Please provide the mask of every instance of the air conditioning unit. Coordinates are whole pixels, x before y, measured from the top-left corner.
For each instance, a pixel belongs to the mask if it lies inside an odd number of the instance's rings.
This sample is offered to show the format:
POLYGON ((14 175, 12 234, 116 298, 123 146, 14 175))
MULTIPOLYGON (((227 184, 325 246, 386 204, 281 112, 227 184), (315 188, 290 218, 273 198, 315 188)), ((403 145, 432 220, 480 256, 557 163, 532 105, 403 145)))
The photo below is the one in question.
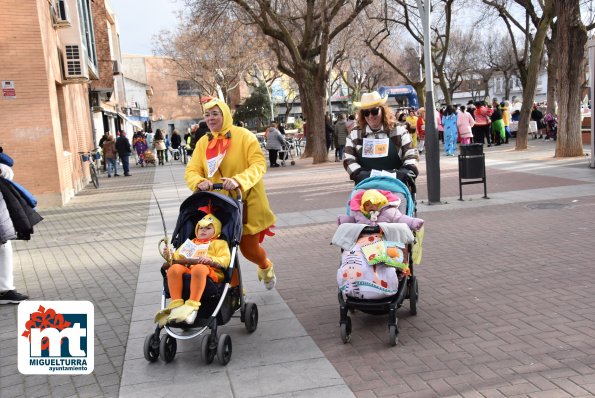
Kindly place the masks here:
POLYGON ((71 18, 68 5, 66 0, 55 0, 54 11, 52 17, 54 21, 54 27, 71 27, 71 18))
POLYGON ((62 54, 64 73, 64 78, 67 80, 76 80, 77 82, 89 80, 89 74, 85 54, 82 52, 84 51, 81 45, 77 43, 78 44, 64 44, 62 50, 62 54))
POLYGON ((82 41, 81 29, 78 21, 80 20, 76 6, 76 3, 71 3, 70 9, 65 5, 70 0, 56 0, 56 4, 64 3, 65 10, 69 9, 72 11, 69 16, 71 19, 71 25, 59 30, 58 33, 63 71, 63 83, 79 83, 89 81, 89 70, 87 53, 82 41))

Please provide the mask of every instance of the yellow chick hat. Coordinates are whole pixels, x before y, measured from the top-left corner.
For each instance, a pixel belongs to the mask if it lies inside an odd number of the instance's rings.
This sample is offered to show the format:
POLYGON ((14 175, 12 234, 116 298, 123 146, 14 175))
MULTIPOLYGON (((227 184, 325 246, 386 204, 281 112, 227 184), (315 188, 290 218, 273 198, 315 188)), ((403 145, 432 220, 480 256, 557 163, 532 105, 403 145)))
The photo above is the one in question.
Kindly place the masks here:
POLYGON ((365 210, 364 205, 367 201, 375 205, 377 205, 381 207, 389 203, 387 198, 382 193, 375 189, 370 189, 365 191, 361 198, 361 204, 360 209, 364 214, 368 213, 365 210))
POLYGON ((207 227, 207 226, 212 224, 214 228, 215 232, 214 238, 218 238, 220 236, 222 228, 222 224, 218 218, 211 214, 208 214, 202 218, 196 225, 195 234, 198 235, 198 231, 199 227, 207 227))

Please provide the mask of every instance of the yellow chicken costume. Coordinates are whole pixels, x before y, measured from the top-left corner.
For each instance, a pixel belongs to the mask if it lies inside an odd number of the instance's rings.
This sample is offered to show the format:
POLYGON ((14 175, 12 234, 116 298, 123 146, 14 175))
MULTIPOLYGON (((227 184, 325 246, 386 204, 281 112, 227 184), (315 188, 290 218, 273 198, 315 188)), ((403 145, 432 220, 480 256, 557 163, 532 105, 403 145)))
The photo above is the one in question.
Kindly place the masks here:
POLYGON ((244 203, 244 216, 243 234, 240 244, 240 249, 243 255, 250 261, 258 265, 258 278, 264 282, 267 289, 272 289, 276 281, 272 263, 268 258, 265 251, 260 244, 265 235, 273 236, 270 229, 275 222, 276 218, 271 209, 266 194, 263 178, 266 171, 266 161, 256 136, 247 129, 233 125, 233 120, 228 104, 216 98, 211 100, 204 105, 205 112, 217 107, 221 111, 223 119, 222 128, 218 131, 214 131, 202 137, 197 143, 192 157, 186 168, 185 175, 186 184, 192 191, 196 191, 198 184, 207 179, 214 183, 223 183, 222 178, 231 178, 237 182, 242 192, 244 203))

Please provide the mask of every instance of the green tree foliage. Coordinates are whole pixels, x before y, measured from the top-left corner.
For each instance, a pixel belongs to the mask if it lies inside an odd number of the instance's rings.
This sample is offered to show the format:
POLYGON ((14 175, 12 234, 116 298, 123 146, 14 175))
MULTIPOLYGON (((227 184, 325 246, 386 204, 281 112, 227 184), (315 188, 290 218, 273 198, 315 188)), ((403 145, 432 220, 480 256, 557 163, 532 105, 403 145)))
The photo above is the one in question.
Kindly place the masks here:
POLYGON ((270 108, 270 102, 267 93, 267 89, 265 85, 261 83, 235 112, 234 117, 235 122, 242 121, 249 127, 256 127, 257 130, 267 125, 271 121, 270 108))

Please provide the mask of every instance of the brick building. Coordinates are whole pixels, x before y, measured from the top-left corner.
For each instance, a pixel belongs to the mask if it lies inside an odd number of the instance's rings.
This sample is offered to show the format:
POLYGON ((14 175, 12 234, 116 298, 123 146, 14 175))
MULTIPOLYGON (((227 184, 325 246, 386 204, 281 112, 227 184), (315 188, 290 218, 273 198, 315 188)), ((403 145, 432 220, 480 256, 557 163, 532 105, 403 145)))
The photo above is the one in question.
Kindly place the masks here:
POLYGON ((94 148, 94 142, 89 101, 89 81, 99 77, 98 73, 91 8, 95 4, 95 0, 2 0, 3 10, 0 14, 0 79, 5 87, 14 87, 14 90, 4 90, 0 102, 0 144, 15 161, 15 180, 27 188, 38 198, 40 207, 63 205, 89 180, 88 167, 82 165, 78 152, 94 148))
POLYGON ((179 77, 183 74, 178 72, 175 64, 167 57, 145 56, 144 60, 147 84, 151 86, 155 94, 150 100, 150 106, 153 112, 151 116, 152 128, 154 132, 158 127, 170 135, 174 128, 178 129, 181 134, 191 125, 202 119, 202 111, 199 100, 201 93, 186 79, 179 77))

